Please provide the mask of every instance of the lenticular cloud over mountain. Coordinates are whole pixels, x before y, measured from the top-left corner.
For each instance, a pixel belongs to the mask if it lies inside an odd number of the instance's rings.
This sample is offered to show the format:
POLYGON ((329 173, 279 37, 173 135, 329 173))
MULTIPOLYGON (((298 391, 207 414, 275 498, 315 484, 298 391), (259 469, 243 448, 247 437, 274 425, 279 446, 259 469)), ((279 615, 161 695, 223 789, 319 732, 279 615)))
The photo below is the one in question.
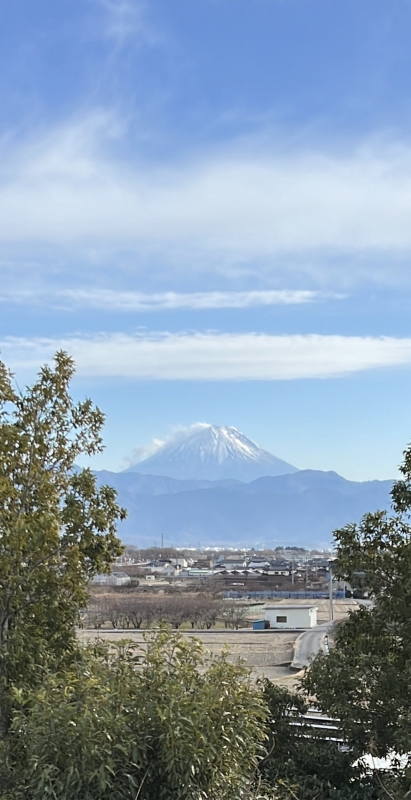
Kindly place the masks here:
POLYGON ((155 452, 132 466, 127 470, 144 474, 160 475, 178 479, 217 480, 237 480, 248 482, 264 476, 275 476, 297 472, 297 468, 273 455, 259 446, 233 427, 217 426, 204 423, 199 423, 187 429, 180 430, 164 443, 157 443, 155 452))

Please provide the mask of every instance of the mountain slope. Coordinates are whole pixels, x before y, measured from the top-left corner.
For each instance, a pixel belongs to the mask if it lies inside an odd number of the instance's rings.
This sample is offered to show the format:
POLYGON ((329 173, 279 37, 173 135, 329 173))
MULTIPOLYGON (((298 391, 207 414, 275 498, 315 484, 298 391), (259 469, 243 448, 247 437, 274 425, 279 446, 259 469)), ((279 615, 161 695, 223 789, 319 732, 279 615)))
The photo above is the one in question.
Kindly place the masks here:
POLYGON ((241 482, 234 480, 209 481, 211 480, 182 480, 160 475, 147 475, 128 470, 118 473, 103 470, 97 472, 98 480, 101 486, 104 483, 110 485, 123 494, 126 493, 131 497, 137 494, 158 496, 156 495, 172 494, 210 488, 235 486, 241 482))
POLYGON ((164 445, 152 456, 130 468, 127 472, 164 476, 182 480, 192 479, 213 481, 227 479, 234 479, 247 482, 263 476, 273 476, 297 472, 296 468, 266 451, 253 442, 233 427, 222 427, 202 424, 197 426, 189 435, 185 435, 164 445))
POLYGON ((228 482, 180 481, 162 477, 129 473, 97 473, 98 482, 112 484, 119 493, 119 502, 129 510, 128 519, 120 525, 119 534, 124 542, 144 546, 160 542, 163 534, 165 544, 179 546, 215 545, 260 546, 295 545, 321 547, 331 544, 333 530, 358 519, 368 511, 389 509, 391 481, 373 481, 361 483, 346 480, 334 472, 304 470, 292 474, 258 479, 250 483, 228 482))

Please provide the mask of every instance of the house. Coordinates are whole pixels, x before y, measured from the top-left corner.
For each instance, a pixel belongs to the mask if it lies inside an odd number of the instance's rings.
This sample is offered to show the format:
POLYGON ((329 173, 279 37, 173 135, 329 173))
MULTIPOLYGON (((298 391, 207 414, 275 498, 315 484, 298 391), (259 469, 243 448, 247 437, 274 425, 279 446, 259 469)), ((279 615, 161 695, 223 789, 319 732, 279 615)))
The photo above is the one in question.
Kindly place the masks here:
POLYGON ((189 567, 189 561, 191 562, 192 560, 187 560, 186 558, 182 557, 171 558, 171 562, 174 566, 182 568, 187 568, 188 565, 189 567))
POLYGON ((247 558, 243 557, 230 556, 221 560, 216 566, 220 567, 222 566, 226 569, 244 569, 247 565, 247 558))
POLYGON ((197 559, 192 565, 193 568, 198 569, 209 569, 213 568, 214 564, 214 560, 211 558, 202 556, 197 559))
POLYGON ((264 612, 264 619, 268 621, 271 628, 293 629, 310 628, 317 625, 317 615, 318 607, 313 605, 291 604, 278 604, 276 605, 266 605, 264 612))
POLYGON ((175 577, 179 575, 180 573, 181 567, 177 565, 171 564, 169 564, 163 569, 161 574, 166 577, 175 577))
POLYGON ((253 570, 264 570, 269 568, 270 562, 265 558, 253 557, 248 563, 247 568, 253 570))
POLYGON ((143 573, 155 574, 162 574, 167 567, 171 566, 171 559, 156 559, 146 563, 142 568, 143 573))

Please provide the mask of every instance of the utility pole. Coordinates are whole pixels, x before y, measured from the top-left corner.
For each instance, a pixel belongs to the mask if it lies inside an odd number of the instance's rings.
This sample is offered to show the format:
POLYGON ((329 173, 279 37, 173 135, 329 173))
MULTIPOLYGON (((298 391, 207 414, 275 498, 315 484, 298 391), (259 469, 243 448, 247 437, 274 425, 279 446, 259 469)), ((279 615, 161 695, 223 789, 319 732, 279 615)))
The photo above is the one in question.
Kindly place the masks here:
POLYGON ((164 535, 165 534, 161 533, 161 548, 163 551, 164 547, 164 535))
POLYGON ((333 620, 333 580, 332 567, 332 563, 333 562, 329 561, 329 621, 332 622, 333 620))

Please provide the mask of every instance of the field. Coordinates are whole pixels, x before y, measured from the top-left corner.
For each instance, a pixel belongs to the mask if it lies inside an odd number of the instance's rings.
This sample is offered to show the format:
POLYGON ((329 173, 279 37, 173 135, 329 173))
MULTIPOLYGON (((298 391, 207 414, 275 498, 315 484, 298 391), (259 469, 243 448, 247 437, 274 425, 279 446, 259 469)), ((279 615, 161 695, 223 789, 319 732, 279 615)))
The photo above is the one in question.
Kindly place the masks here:
MULTIPOLYGON (((237 631, 220 628, 213 628, 209 630, 181 630, 182 635, 190 637, 194 636, 202 642, 206 650, 213 654, 221 653, 225 647, 229 647, 229 658, 234 661, 241 659, 250 667, 255 677, 266 677, 275 682, 290 686, 296 682, 296 675, 291 673, 288 666, 292 659, 294 643, 299 633, 292 631, 253 631, 248 628, 243 628, 237 631)), ((136 642, 143 642, 143 632, 134 630, 121 630, 107 629, 97 630, 79 630, 79 637, 81 641, 92 641, 98 638, 108 641, 119 641, 126 638, 136 642)), ((349 610, 357 607, 356 601, 350 600, 335 600, 334 605, 334 619, 339 620, 346 618, 349 610)), ((328 620, 328 600, 319 600, 315 602, 318 607, 318 623, 328 620)), ((284 605, 289 601, 278 601, 284 605)), ((308 604, 305 599, 301 604, 308 604)))

